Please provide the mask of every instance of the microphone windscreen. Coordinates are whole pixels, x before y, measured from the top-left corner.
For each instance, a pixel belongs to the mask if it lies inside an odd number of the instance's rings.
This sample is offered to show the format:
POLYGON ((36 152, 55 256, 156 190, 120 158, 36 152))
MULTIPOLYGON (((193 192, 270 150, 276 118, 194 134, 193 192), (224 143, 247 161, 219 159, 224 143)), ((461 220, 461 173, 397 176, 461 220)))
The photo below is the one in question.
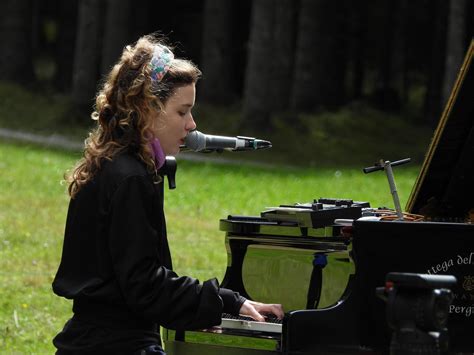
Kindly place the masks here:
POLYGON ((205 149, 206 147, 206 141, 205 136, 206 135, 196 130, 194 131, 189 132, 185 139, 185 143, 186 147, 192 150, 197 152, 205 149))

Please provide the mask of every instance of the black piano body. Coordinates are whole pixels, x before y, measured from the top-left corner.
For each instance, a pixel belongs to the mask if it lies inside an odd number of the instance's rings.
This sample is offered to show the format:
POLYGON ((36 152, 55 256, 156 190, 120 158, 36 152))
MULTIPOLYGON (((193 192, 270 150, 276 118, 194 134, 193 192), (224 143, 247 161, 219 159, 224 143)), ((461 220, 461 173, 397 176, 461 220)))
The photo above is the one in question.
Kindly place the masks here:
POLYGON ((437 222, 371 221, 360 220, 355 222, 350 246, 346 237, 340 237, 338 233, 342 227, 323 228, 335 234, 322 237, 295 235, 285 229, 299 229, 295 226, 274 226, 271 221, 256 218, 230 217, 221 221, 221 227, 225 232, 230 262, 222 285, 230 287, 248 297, 262 299, 267 302, 279 300, 288 308, 292 296, 298 298, 295 310, 289 311, 284 318, 281 334, 270 335, 228 330, 218 334, 203 332, 186 332, 186 336, 176 342, 171 332, 167 334, 167 350, 172 354, 298 354, 385 353, 390 345, 391 331, 387 325, 385 303, 376 296, 375 289, 385 284, 386 274, 390 271, 455 275, 459 282, 453 290, 455 297, 450 309, 449 329, 450 349, 457 352, 474 350, 474 340, 471 335, 474 328, 474 224, 437 222), (310 261, 315 255, 327 255, 327 266, 314 278, 316 266, 310 261), (287 271, 287 267, 298 260, 303 265, 287 271), (314 301, 319 301, 320 308, 313 308, 314 301), (274 228, 272 234, 267 234, 268 228, 274 228), (288 254, 293 254, 285 260, 281 259, 288 254), (293 287, 287 279, 295 281, 293 287), (348 263, 349 256, 354 263, 348 263), (311 292, 314 288, 320 292, 311 292))
POLYGON ((311 226, 306 212, 296 216, 279 216, 241 217, 231 216, 221 221, 221 230, 225 231, 228 263, 224 284, 250 298, 284 304, 288 312, 283 320, 281 334, 244 333, 177 332, 165 330, 164 339, 167 354, 301 354, 388 353, 391 333, 386 317, 386 303, 376 296, 375 289, 385 284, 385 278, 388 272, 404 272, 430 274, 447 274, 456 276, 457 284, 452 290, 455 298, 449 308, 449 353, 474 353, 474 99, 474 44, 473 40, 435 133, 406 208, 408 212, 424 215, 425 221, 368 220, 354 216, 354 211, 340 209, 343 215, 331 216, 337 218, 350 218, 354 220, 349 239, 340 225, 328 222, 311 226), (315 262, 319 256, 325 256, 325 265, 315 262))
MULTIPOLYGON (((342 298, 347 286, 347 277, 354 273, 354 265, 350 260, 350 245, 349 238, 340 236, 341 226, 326 226, 321 224, 315 228, 301 225, 297 222, 271 220, 264 217, 230 216, 220 221, 220 229, 225 232, 225 241, 228 257, 228 264, 222 285, 238 292, 247 298, 272 303, 283 303, 286 309, 303 309, 329 306, 342 298), (325 278, 331 282, 324 283, 325 278)), ((165 331, 165 344, 167 353, 176 354, 281 354, 281 333, 262 332, 238 329, 218 329, 218 334, 208 330, 193 332, 181 332, 165 331)))
POLYGON ((318 350, 322 352, 380 353, 387 352, 390 343, 391 333, 386 320, 386 304, 376 296, 375 289, 384 285, 386 274, 393 271, 400 272, 442 274, 451 274, 457 277, 458 283, 454 289, 455 298, 451 306, 448 325, 450 341, 450 350, 454 352, 474 351, 474 341, 472 334, 474 327, 474 318, 470 317, 474 309, 474 286, 472 278, 474 266, 474 224, 460 223, 383 221, 356 221, 354 225, 353 244, 353 255, 356 267, 356 271, 350 281, 348 297, 332 307, 325 309, 293 311, 289 313, 282 340, 289 353, 313 353, 318 350))
POLYGON ((353 225, 352 254, 356 269, 348 287, 347 297, 334 306, 325 309, 293 311, 289 313, 282 338, 289 353, 339 352, 367 352, 386 353, 389 348, 391 333, 386 320, 386 305, 375 295, 374 288, 383 286, 387 272, 402 272, 432 274, 448 274, 456 276, 457 284, 453 289, 454 299, 450 307, 448 324, 449 336, 449 352, 454 353, 474 353, 474 141, 474 41, 472 41, 447 104, 434 135, 420 173, 414 186, 406 208, 407 212, 424 215, 425 221, 420 222, 356 220, 353 225))

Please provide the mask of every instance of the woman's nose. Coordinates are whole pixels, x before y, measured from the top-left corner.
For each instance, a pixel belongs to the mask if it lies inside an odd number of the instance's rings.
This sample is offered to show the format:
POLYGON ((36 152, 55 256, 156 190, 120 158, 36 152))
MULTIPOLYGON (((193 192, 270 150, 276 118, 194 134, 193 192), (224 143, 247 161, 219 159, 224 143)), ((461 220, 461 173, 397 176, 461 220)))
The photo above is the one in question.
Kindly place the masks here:
POLYGON ((192 115, 190 115, 190 119, 187 122, 186 128, 188 131, 192 131, 192 130, 196 129, 197 126, 192 115))

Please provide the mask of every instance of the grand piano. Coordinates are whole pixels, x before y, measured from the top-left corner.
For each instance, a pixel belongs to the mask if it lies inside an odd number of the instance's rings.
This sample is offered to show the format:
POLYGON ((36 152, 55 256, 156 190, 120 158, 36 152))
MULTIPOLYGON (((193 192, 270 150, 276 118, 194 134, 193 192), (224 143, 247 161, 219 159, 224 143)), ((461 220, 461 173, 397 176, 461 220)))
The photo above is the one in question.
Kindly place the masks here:
POLYGON ((220 220, 220 228, 225 234, 228 262, 223 284, 249 298, 272 303, 282 303, 287 313, 281 322, 269 319, 266 327, 246 319, 231 319, 225 314, 219 327, 197 331, 163 330, 164 343, 167 354, 226 354, 230 355, 255 354, 333 354, 360 353, 371 354, 388 353, 393 332, 387 321, 387 304, 374 291, 385 285, 388 272, 400 272, 456 276, 457 282, 451 289, 453 296, 449 309, 447 328, 449 340, 448 353, 474 353, 474 65, 474 40, 470 46, 456 82, 429 147, 425 160, 406 207, 406 212, 422 216, 417 220, 402 220, 395 218, 366 218, 377 216, 377 210, 368 203, 349 199, 316 199, 306 204, 281 205, 273 209, 263 210, 260 216, 244 216, 232 215, 220 220))

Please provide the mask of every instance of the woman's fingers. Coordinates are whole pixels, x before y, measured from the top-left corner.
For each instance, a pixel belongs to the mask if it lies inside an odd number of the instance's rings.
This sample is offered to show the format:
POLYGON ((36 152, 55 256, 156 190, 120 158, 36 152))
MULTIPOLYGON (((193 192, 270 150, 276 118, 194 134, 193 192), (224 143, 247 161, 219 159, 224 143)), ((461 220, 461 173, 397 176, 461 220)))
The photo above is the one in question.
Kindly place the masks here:
POLYGON ((252 306, 250 312, 249 316, 256 320, 260 322, 264 322, 265 320, 265 318, 253 307, 252 306))
POLYGON ((255 302, 247 300, 246 300, 242 306, 241 305, 240 314, 243 315, 248 316, 258 321, 264 322, 264 318, 255 308, 255 302))
POLYGON ((275 315, 278 319, 282 319, 284 315, 283 307, 279 304, 266 304, 258 302, 248 300, 245 301, 240 310, 240 313, 243 315, 249 316, 258 321, 266 321, 262 314, 271 314, 275 315))
POLYGON ((284 312, 283 308, 281 304, 271 304, 272 312, 278 319, 282 319, 284 316, 284 312))
POLYGON ((278 319, 282 319, 284 315, 283 307, 279 304, 264 304, 260 304, 255 306, 256 310, 260 313, 269 313, 275 315, 278 319))

